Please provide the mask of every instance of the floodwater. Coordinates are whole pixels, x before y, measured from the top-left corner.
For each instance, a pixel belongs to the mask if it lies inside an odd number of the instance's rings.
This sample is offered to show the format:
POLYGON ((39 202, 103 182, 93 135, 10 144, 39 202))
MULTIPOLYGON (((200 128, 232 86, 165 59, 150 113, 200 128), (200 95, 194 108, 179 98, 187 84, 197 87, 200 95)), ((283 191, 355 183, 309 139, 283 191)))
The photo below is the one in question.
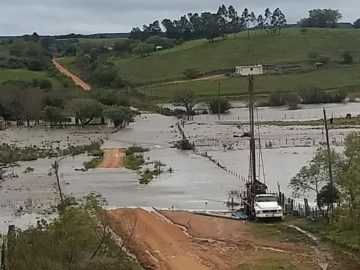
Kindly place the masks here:
MULTIPOLYGON (((350 113, 354 117, 360 115, 360 103, 350 102, 349 103, 321 104, 301 105, 301 109, 297 110, 288 110, 286 106, 280 107, 258 107, 255 116, 259 121, 280 121, 303 120, 314 120, 323 119, 323 108, 326 109, 328 117, 341 118, 346 117, 346 114, 350 113)), ((243 102, 232 102, 231 104, 233 108, 230 112, 221 116, 221 120, 228 121, 240 121, 244 122, 249 121, 249 110, 243 102)), ((199 121, 207 122, 218 121, 218 115, 200 115, 194 117, 194 120, 199 121)), ((173 108, 175 107, 170 104, 163 104, 164 107, 173 108)), ((200 104, 197 108, 205 108, 204 104, 200 104)))
MULTIPOLYGON (((79 171, 83 166, 83 162, 92 158, 85 155, 61 160, 60 173, 61 182, 64 192, 77 198, 81 198, 91 192, 101 193, 106 200, 109 208, 128 206, 207 210, 223 210, 230 191, 241 189, 248 174, 249 160, 248 139, 240 137, 246 127, 218 123, 216 116, 206 115, 196 116, 193 121, 184 124, 184 129, 190 140, 196 144, 198 153, 177 150, 172 147, 174 142, 181 139, 176 126, 178 119, 154 114, 145 114, 136 118, 136 122, 114 134, 110 135, 103 147, 122 148, 136 144, 150 149, 143 155, 153 161, 158 160, 166 164, 163 173, 147 185, 139 185, 137 172, 125 169, 96 169, 85 172, 79 171), (213 158, 215 163, 200 155, 205 153, 213 158), (216 166, 218 161, 223 168, 216 166)), ((35 224, 38 219, 44 217, 44 211, 59 201, 54 175, 48 175, 53 160, 46 159, 33 162, 21 163, 21 167, 15 170, 20 178, 6 179, 0 186, 0 232, 6 232, 8 225, 14 224, 22 228, 35 224), (23 172, 26 167, 31 167, 35 170, 27 175, 23 172), (21 215, 15 215, 22 206, 21 215)), ((317 148, 324 142, 323 127, 261 127, 260 131, 262 142, 262 157, 264 165, 265 179, 270 191, 277 191, 279 184, 282 191, 289 197, 292 193, 288 185, 290 180, 312 157, 317 148), (273 146, 267 147, 270 141, 273 146)), ((303 115, 312 115, 315 120, 322 117, 322 106, 310 106, 309 108, 294 112, 280 109, 259 108, 259 115, 268 120, 282 119, 284 113, 297 113, 303 115)), ((352 103, 344 105, 328 105, 328 112, 341 114, 350 113, 354 115, 360 112, 360 104, 352 103)), ((333 147, 341 149, 344 137, 353 129, 335 129, 330 131, 333 147)), ((235 121, 239 115, 246 121, 247 108, 236 108, 230 114, 221 117, 235 121)), ((259 168, 259 172, 263 180, 263 168, 259 168)), ((84 138, 82 134, 75 138, 84 138)), ((258 155, 258 164, 262 162, 258 155)))

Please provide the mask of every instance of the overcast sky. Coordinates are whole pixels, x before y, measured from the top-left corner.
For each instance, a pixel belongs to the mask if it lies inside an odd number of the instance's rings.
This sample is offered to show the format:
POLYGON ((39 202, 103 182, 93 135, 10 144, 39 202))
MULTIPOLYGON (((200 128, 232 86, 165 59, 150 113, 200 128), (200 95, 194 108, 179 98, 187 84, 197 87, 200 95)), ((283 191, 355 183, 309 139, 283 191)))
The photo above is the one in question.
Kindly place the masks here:
POLYGON ((223 4, 228 5, 232 4, 240 13, 246 7, 258 14, 262 13, 266 7, 273 9, 279 7, 285 14, 289 23, 294 23, 308 14, 308 10, 316 8, 328 8, 339 9, 343 16, 343 21, 351 22, 360 17, 360 0, 240 0, 167 0, 0 0, 0 35, 19 35, 36 32, 43 35, 50 34, 80 33, 85 34, 107 32, 129 32, 132 27, 147 24, 157 19, 169 18, 174 19, 189 12, 216 11, 219 5, 223 4))

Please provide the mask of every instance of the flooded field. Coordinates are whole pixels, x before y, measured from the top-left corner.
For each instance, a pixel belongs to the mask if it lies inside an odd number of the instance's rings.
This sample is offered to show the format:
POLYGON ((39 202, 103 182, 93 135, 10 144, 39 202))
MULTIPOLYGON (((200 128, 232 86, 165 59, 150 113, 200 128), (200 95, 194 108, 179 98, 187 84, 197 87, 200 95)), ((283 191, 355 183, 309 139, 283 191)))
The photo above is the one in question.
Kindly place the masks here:
MULTIPOLYGON (((80 144, 98 138, 108 138, 103 145, 104 148, 125 148, 135 144, 150 149, 144 155, 145 159, 164 162, 163 173, 147 185, 140 185, 138 172, 122 168, 99 168, 81 172, 83 162, 91 160, 86 154, 62 160, 60 166, 60 177, 63 188, 67 194, 80 198, 92 192, 101 193, 107 200, 109 208, 132 206, 185 209, 210 210, 225 210, 230 191, 241 189, 248 174, 249 159, 247 137, 240 137, 248 127, 218 122, 216 116, 205 115, 199 116, 184 124, 184 130, 191 142, 195 143, 197 152, 180 151, 173 148, 173 143, 181 138, 176 125, 179 120, 174 117, 167 117, 155 114, 142 114, 130 126, 111 135, 97 129, 84 132, 72 130, 29 130, 24 128, 2 131, 0 135, 5 142, 14 143, 21 146, 31 144, 43 144, 47 141, 54 145, 80 144), (218 166, 208 158, 201 156, 205 154, 223 166, 218 166)), ((261 135, 262 158, 258 155, 258 162, 264 164, 264 169, 258 168, 262 180, 265 172, 265 180, 271 191, 277 191, 278 183, 286 195, 290 196, 292 192, 288 185, 290 180, 312 157, 316 150, 325 140, 323 127, 276 127, 258 127, 261 135)), ((21 163, 21 167, 14 169, 19 178, 8 178, 1 183, 0 196, 1 207, 0 229, 4 232, 9 224, 25 227, 36 223, 36 219, 57 202, 58 196, 55 177, 49 173, 53 160, 45 159, 32 162, 21 163), (34 172, 24 173, 26 167, 34 168, 34 172)), ((332 146, 341 149, 344 138, 353 129, 335 129, 330 131, 332 146)), ((349 112, 353 114, 360 113, 360 104, 355 104, 333 106, 333 111, 342 114, 349 112)), ((276 120, 285 112, 281 109, 273 109, 273 113, 266 113, 266 108, 259 109, 268 120, 276 120)), ((245 121, 247 112, 246 108, 238 108, 222 118, 237 121, 237 115, 242 112, 245 121)), ((321 118, 321 105, 298 111, 303 115, 317 113, 314 118, 321 118)))

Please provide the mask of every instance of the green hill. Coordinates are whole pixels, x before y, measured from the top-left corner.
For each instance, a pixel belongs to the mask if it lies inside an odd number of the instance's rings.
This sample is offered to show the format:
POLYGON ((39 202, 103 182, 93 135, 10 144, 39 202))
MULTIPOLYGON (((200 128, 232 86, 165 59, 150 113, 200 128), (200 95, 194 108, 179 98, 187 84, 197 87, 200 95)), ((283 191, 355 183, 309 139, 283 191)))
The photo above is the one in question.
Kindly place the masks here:
POLYGON ((344 50, 350 52, 353 56, 355 61, 360 61, 360 30, 336 29, 307 29, 306 33, 297 28, 289 28, 282 31, 281 35, 269 35, 263 30, 252 31, 250 38, 245 31, 235 35, 229 35, 226 40, 219 39, 215 42, 211 44, 204 40, 198 40, 187 42, 180 46, 157 53, 149 57, 115 58, 111 60, 118 68, 120 73, 124 78, 137 83, 141 83, 165 81, 173 80, 181 78, 185 69, 190 68, 194 68, 203 73, 230 71, 237 65, 255 64, 259 63, 264 64, 295 63, 308 61, 308 54, 311 52, 316 52, 322 55, 330 57, 330 61, 339 61, 344 50))
MULTIPOLYGON (((360 86, 360 29, 324 29, 310 28, 306 29, 294 28, 282 29, 280 35, 270 35, 264 30, 250 31, 250 38, 245 32, 229 35, 224 39, 219 37, 213 44, 204 39, 189 41, 170 49, 154 52, 151 56, 143 57, 124 55, 109 54, 103 58, 107 62, 113 63, 121 78, 131 82, 137 90, 155 98, 170 99, 177 90, 191 89, 202 97, 217 95, 218 87, 218 82, 213 80, 193 81, 189 80, 181 83, 170 83, 179 80, 187 80, 182 72, 187 69, 195 69, 204 75, 221 74, 232 74, 236 65, 249 65, 258 64, 279 66, 298 66, 296 70, 286 70, 280 75, 274 75, 274 67, 269 74, 256 78, 256 90, 258 94, 266 95, 271 92, 277 90, 288 92, 306 88, 315 87, 327 90, 347 90, 357 97, 360 86), (329 63, 318 70, 309 58, 309 54, 317 53, 320 57, 329 58, 329 63), (340 65, 343 52, 349 52, 355 62, 351 65, 340 65)), ((236 96, 246 94, 247 82, 245 78, 228 76, 221 79, 221 90, 223 95, 236 96)), ((60 62, 81 76, 83 72, 76 63, 77 57, 64 57, 60 62)), ((110 41, 101 39, 96 42, 110 41)))

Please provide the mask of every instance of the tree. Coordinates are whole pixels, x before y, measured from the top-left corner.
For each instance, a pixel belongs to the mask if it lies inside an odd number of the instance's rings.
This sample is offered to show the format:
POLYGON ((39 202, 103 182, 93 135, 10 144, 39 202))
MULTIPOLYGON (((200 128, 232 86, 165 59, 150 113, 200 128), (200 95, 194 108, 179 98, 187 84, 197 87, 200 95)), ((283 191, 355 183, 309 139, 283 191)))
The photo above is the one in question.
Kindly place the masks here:
POLYGON ((189 116, 192 114, 193 110, 193 107, 198 103, 197 98, 193 91, 189 90, 185 90, 183 91, 177 92, 175 93, 173 101, 175 106, 180 106, 185 107, 185 109, 189 120, 189 116))
POLYGON ((230 103, 227 99, 223 98, 216 98, 208 101, 208 105, 209 109, 212 114, 218 114, 219 112, 219 106, 220 108, 220 113, 222 114, 230 110, 231 109, 231 105, 230 103), (220 105, 219 103, 220 101, 220 105))
POLYGON ((354 28, 360 28, 360 18, 356 20, 353 24, 354 28))
POLYGON ((66 117, 65 117, 62 109, 58 107, 50 106, 45 106, 43 110, 43 117, 42 117, 45 122, 50 122, 50 125, 53 126, 57 127, 59 123, 65 122, 66 121, 66 117))
POLYGON ((68 105, 69 110, 73 112, 80 121, 81 125, 83 126, 89 124, 94 118, 103 116, 102 115, 104 105, 92 99, 84 98, 78 98, 70 101, 68 105))
POLYGON ((202 22, 204 31, 204 35, 206 39, 208 39, 210 43, 213 42, 216 37, 220 36, 220 26, 218 23, 219 16, 216 14, 214 14, 207 12, 201 14, 202 22))
POLYGON ((281 28, 285 26, 287 22, 285 16, 279 8, 278 8, 273 12, 271 21, 272 27, 277 28, 278 28, 279 33, 280 35, 281 29, 281 28))
MULTIPOLYGON (((299 173, 290 180, 290 187, 292 187, 295 193, 302 194, 310 192, 310 191, 315 192, 317 200, 318 209, 322 209, 322 205, 319 199, 321 189, 325 186, 329 184, 329 174, 328 163, 329 161, 327 149, 323 149, 319 148, 315 155, 308 165, 305 166, 300 169, 299 173)), ((332 150, 330 159, 333 165, 333 172, 335 183, 339 183, 340 181, 341 172, 342 164, 340 155, 333 150, 332 150)), ((332 203, 336 202, 334 197, 332 203)))
POLYGON ((143 43, 139 43, 132 51, 134 54, 139 55, 143 57, 148 56, 154 51, 154 46, 150 44, 142 42, 143 43))
POLYGON ((111 106, 106 108, 105 108, 103 112, 103 116, 113 121, 115 127, 119 129, 126 127, 129 123, 134 121, 134 114, 128 107, 120 106, 111 106))
POLYGON ((342 17, 342 15, 338 10, 328 9, 315 9, 309 11, 309 17, 307 18, 302 19, 299 23, 301 26, 306 27, 319 27, 321 28, 330 27, 334 28, 338 22, 342 17))
POLYGON ((248 37, 250 34, 250 16, 249 12, 247 8, 245 8, 242 14, 241 19, 243 26, 244 24, 248 32, 248 37))

